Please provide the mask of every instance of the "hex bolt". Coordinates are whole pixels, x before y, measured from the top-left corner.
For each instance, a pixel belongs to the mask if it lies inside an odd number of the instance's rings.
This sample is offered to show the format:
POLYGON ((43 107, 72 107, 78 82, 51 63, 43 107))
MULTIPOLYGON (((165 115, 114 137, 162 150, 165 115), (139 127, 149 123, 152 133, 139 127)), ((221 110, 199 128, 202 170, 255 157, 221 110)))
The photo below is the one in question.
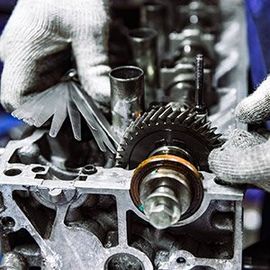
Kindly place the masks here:
POLYGON ((150 223, 156 228, 161 230, 172 226, 178 222, 181 216, 181 205, 178 200, 172 189, 163 187, 159 187, 150 195, 146 199, 144 203, 144 210, 145 214, 148 218, 150 223))
POLYGON ((191 205, 192 199, 192 191, 190 188, 188 179, 185 176, 170 168, 158 168, 147 173, 147 174, 142 181, 140 187, 140 201, 142 204, 142 208, 150 223, 156 228, 162 230, 170 227, 178 223, 183 215, 187 212, 191 205))

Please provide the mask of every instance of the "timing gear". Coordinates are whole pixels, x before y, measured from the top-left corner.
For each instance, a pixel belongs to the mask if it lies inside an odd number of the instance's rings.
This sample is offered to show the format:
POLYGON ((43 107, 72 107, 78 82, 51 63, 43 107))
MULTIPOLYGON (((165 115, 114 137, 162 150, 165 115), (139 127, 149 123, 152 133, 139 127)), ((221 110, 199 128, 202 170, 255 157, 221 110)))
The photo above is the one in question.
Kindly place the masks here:
POLYGON ((179 108, 175 109, 170 105, 165 107, 154 107, 144 114, 134 122, 130 126, 125 133, 124 138, 118 151, 117 162, 119 167, 134 169, 144 160, 150 156, 159 149, 166 146, 173 147, 175 151, 178 151, 178 156, 181 156, 195 164, 201 170, 208 170, 207 158, 211 150, 221 145, 220 135, 215 133, 216 128, 211 128, 211 123, 206 119, 206 115, 202 115, 193 109, 179 108))

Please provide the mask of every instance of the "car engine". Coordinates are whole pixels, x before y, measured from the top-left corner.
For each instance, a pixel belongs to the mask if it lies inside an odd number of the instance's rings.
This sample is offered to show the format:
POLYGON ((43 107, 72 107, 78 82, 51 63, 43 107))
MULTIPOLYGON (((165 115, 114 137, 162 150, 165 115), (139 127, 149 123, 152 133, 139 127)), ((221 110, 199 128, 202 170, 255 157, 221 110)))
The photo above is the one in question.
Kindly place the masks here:
POLYGON ((70 70, 59 84, 34 98, 15 111, 13 115, 29 124, 19 140, 10 141, 0 154, 0 239, 3 258, 1 269, 26 269, 165 270, 237 270, 242 269, 242 211, 243 189, 225 185, 208 169, 208 155, 214 148, 222 146, 226 139, 226 132, 238 127, 245 128, 234 118, 234 109, 237 103, 247 95, 247 55, 244 10, 241 1, 196 0, 174 1, 151 1, 113 1, 111 40, 116 50, 111 64, 113 68, 110 74, 111 88, 111 109, 99 107, 82 89, 75 68, 70 70))

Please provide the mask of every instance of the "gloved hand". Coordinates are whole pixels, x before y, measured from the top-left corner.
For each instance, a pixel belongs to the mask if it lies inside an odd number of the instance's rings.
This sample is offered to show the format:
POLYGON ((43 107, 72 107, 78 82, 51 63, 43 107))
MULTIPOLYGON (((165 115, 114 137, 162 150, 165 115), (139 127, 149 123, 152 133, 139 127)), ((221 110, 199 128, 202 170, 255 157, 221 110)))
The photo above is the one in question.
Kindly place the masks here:
POLYGON ((4 62, 4 67, 1 84, 1 101, 3 105, 7 110, 11 111, 15 109, 21 104, 37 93, 50 87, 57 83, 63 75, 65 62, 61 53, 71 46, 80 79, 84 88, 89 95, 103 105, 109 102, 110 90, 108 74, 110 70, 107 64, 108 60, 107 52, 108 28, 109 21, 107 15, 107 0, 19 0, 17 5, 3 33, 0 43, 0 54, 1 58, 4 62))
MULTIPOLYGON (((220 148, 212 151, 209 157, 209 165, 211 170, 221 179, 225 182, 243 184, 251 184, 270 191, 270 145, 269 134, 262 136, 257 133, 250 133, 245 131, 235 130, 230 136, 227 142, 220 148)), ((267 120, 270 116, 270 75, 258 88, 254 93, 242 101, 236 108, 236 115, 242 122, 249 123, 259 123, 267 120)))

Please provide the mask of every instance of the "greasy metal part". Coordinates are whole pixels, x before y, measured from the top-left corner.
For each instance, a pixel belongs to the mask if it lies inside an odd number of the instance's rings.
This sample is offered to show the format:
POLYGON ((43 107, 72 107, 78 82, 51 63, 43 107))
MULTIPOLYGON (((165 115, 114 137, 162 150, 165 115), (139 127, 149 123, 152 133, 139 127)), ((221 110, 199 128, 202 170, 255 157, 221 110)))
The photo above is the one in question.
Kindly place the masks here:
POLYGON ((121 138, 126 129, 130 124, 134 120, 141 115, 144 109, 144 74, 143 70, 137 67, 129 66, 123 66, 115 69, 111 71, 110 75, 111 89, 111 99, 112 121, 112 125, 117 136, 121 138))
POLYGON ((158 48, 158 39, 157 33, 154 29, 148 28, 141 28, 130 31, 129 35, 133 56, 133 62, 138 66, 144 70, 145 76, 145 97, 146 105, 148 105, 152 102, 156 101, 157 94, 157 90, 159 83, 159 71, 158 48))
POLYGON ((78 172, 78 178, 71 181, 63 181, 56 178, 51 178, 48 172, 51 168, 44 166, 44 172, 36 172, 35 168, 40 165, 36 164, 26 165, 19 162, 11 163, 19 149, 35 142, 39 144, 42 134, 38 131, 31 136, 21 141, 11 142, 7 147, 1 159, 0 166, 0 183, 4 206, 0 214, 1 222, 1 240, 6 239, 2 251, 6 254, 6 248, 20 250, 18 242, 12 240, 18 233, 25 232, 38 249, 38 253, 36 250, 21 253, 29 267, 39 267, 43 269, 65 269, 96 270, 111 269, 116 270, 118 264, 124 269, 130 269, 161 270, 183 269, 190 270, 197 266, 219 270, 240 269, 235 267, 241 264, 242 236, 241 222, 242 210, 241 204, 242 198, 242 192, 234 188, 217 185, 214 180, 216 176, 203 172, 203 181, 204 197, 198 210, 189 218, 181 221, 177 229, 163 230, 161 234, 152 227, 143 213, 137 209, 130 196, 130 186, 133 172, 119 168, 107 169, 97 168, 97 174, 87 175, 78 172), (21 205, 24 200, 28 201, 28 193, 61 189, 65 193, 74 192, 89 198, 82 206, 71 210, 70 206, 74 201, 67 202, 63 204, 55 203, 55 215, 53 219, 44 219, 48 211, 45 207, 41 213, 36 212, 36 208, 29 208, 28 203, 21 205), (101 205, 108 209, 112 215, 117 217, 118 222, 112 222, 116 228, 116 234, 110 231, 111 225, 105 227, 95 222, 101 220, 103 225, 110 224, 112 221, 107 212, 101 213, 101 205), (79 214, 83 208, 96 220, 88 219, 81 221, 79 214), (45 238, 37 219, 43 220, 43 224, 51 231, 45 238), (106 196, 113 196, 116 201, 117 209, 105 200, 106 196), (32 261, 31 257, 39 255, 40 260, 32 261), (207 237, 207 244, 202 240, 207 237), (8 222, 8 216, 13 218, 8 222), (100 203, 96 205, 98 197, 100 203))
POLYGON ((193 160, 189 153, 183 149, 179 148, 181 147, 173 146, 169 146, 165 145, 167 146, 163 146, 156 149, 149 155, 150 157, 160 155, 173 155, 184 159, 192 163, 192 159, 193 160))
POLYGON ((221 145, 220 136, 219 134, 215 134, 215 128, 211 128, 211 124, 207 121, 205 117, 198 116, 197 112, 191 109, 178 108, 174 109, 172 105, 165 107, 154 107, 130 125, 126 132, 118 150, 117 160, 118 166, 130 169, 134 169, 154 151, 163 146, 174 146, 179 147, 186 152, 192 157, 195 166, 199 166, 200 170, 208 170, 208 165, 207 161, 209 153, 212 149, 221 145))
POLYGON ((190 63, 180 63, 176 65, 169 63, 161 68, 160 80, 161 78, 161 90, 162 88, 164 93, 163 100, 165 102, 177 102, 180 106, 185 107, 193 107, 195 103, 195 94, 194 71, 194 66, 190 63))
POLYGON ((168 49, 168 22, 167 18, 168 14, 168 6, 164 3, 152 0, 144 2, 141 13, 141 18, 142 26, 145 27, 153 29, 157 32, 158 36, 158 55, 162 56, 168 49))
POLYGON ((195 107, 198 113, 201 114, 206 114, 206 108, 204 98, 204 60, 203 55, 197 55, 196 60, 196 74, 195 72, 196 78, 195 77, 196 85, 196 95, 195 97, 196 101, 196 105, 195 107))
POLYGON ((165 229, 177 224, 181 220, 188 218, 198 209, 202 200, 203 194, 202 184, 200 175, 196 168, 189 162, 183 159, 173 155, 168 154, 166 155, 159 155, 150 157, 141 163, 135 171, 131 183, 131 195, 136 206, 143 211, 151 224, 158 229, 165 229))
POLYGON ((207 170, 207 165, 205 163, 211 150, 216 145, 220 144, 218 137, 210 127, 210 124, 206 122, 205 117, 201 116, 202 111, 198 112, 190 110, 173 109, 171 106, 154 108, 137 120, 130 126, 125 135, 118 153, 117 161, 119 166, 131 169, 136 168, 131 184, 131 196, 136 206, 143 211, 151 224, 158 229, 165 229, 177 224, 181 219, 185 219, 193 215, 199 207, 203 196, 200 175, 196 167, 207 170), (187 160, 182 158, 187 156, 187 160))
POLYGON ((180 32, 186 27, 190 25, 200 25, 206 31, 204 32, 212 33, 216 35, 220 32, 220 25, 219 21, 220 15, 220 11, 219 6, 215 5, 211 5, 207 4, 202 1, 198 0, 193 0, 187 5, 182 5, 180 4, 177 8, 177 14, 179 19, 177 23, 177 31, 180 32))
POLYGON ((214 43, 214 36, 210 34, 205 34, 200 27, 189 26, 180 33, 171 33, 170 35, 171 51, 173 55, 170 59, 163 61, 161 71, 161 87, 164 91, 168 101, 179 102, 182 104, 186 103, 192 106, 196 105, 194 98, 195 94, 196 81, 194 77, 194 60, 198 54, 202 54, 204 57, 204 78, 205 76, 204 85, 204 96, 207 108, 210 108, 217 103, 218 99, 214 83, 213 75, 215 71, 217 60, 213 45, 214 43))
POLYGON ((217 59, 216 58, 216 53, 214 49, 215 39, 214 35, 206 32, 199 26, 188 26, 180 32, 174 32, 170 33, 169 37, 170 41, 170 51, 174 52, 178 51, 180 55, 184 55, 189 58, 195 58, 197 54, 203 54, 206 59, 206 65, 208 66, 215 67, 217 59))
POLYGON ((8 253, 6 254, 5 254, 2 260, 1 265, 0 264, 1 269, 12 270, 26 270, 28 269, 26 261, 23 257, 18 254, 14 253, 8 253))
MULTIPOLYGON (((6 255, 12 253, 22 257, 29 269, 56 270, 60 269, 121 270, 131 269, 138 270, 193 270, 198 269, 241 270, 242 246, 242 191, 235 188, 215 184, 215 175, 200 171, 204 194, 200 206, 190 217, 180 220, 176 226, 159 231, 152 226, 144 213, 138 209, 131 196, 131 182, 134 172, 119 168, 107 169, 99 167, 93 169, 91 165, 69 171, 60 170, 47 160, 51 156, 45 155, 47 148, 42 131, 38 131, 23 140, 11 142, 5 149, 0 158, 0 224, 1 252, 6 255)), ((220 43, 216 45, 218 57, 214 57, 216 70, 215 83, 219 86, 217 90, 221 98, 217 108, 211 108, 211 118, 223 133, 230 126, 238 126, 233 115, 234 105, 247 95, 246 78, 245 72, 247 68, 245 40, 244 9, 239 2, 227 0, 219 3, 225 12, 223 17, 219 17, 223 30, 220 43)), ((199 163, 195 152, 179 148, 179 140, 172 146, 164 145, 160 139, 153 148, 151 140, 143 143, 140 149, 143 157, 173 154, 193 164, 199 163)), ((152 132, 154 123, 164 128, 173 129, 170 124, 164 126, 161 120, 151 116, 151 121, 146 117, 131 134, 138 138, 144 129, 152 132), (146 127, 150 123, 150 130, 146 127)), ((177 138, 187 139, 186 133, 192 133, 191 137, 197 136, 187 127, 196 127, 192 114, 184 117, 185 121, 177 138)), ((195 83, 192 87, 188 76, 194 75, 190 72, 184 72, 177 86, 181 89, 190 88, 194 98, 195 83)), ((88 151, 92 163, 96 163, 99 151, 88 151)), ((182 179, 179 174, 170 171, 164 171, 171 179, 182 179)), ((199 134, 209 136, 209 127, 201 126, 199 134)), ((157 192, 172 195, 171 191, 163 187, 157 192)), ((188 64, 182 62, 180 57, 174 67, 188 64)), ((159 169, 158 175, 163 178, 164 170, 159 169)), ((167 82, 178 82, 173 77, 167 82)), ((188 185, 183 185, 179 188, 185 190, 188 185)), ((189 47, 185 40, 183 49, 189 47)), ((118 1, 125 8, 125 1, 118 1)), ((202 36, 206 44, 206 32, 202 36)), ((165 121, 169 121, 166 114, 164 110, 165 121)), ((172 33, 177 37, 183 33, 172 33)), ((213 0, 203 0, 209 4, 213 0)), ((176 40, 174 53, 178 47, 176 40)), ((202 118, 197 128, 204 122, 202 118)), ((156 179, 150 175, 148 180, 156 179)), ((127 12, 129 21, 131 13, 127 12)), ((167 142, 170 137, 165 135, 167 142)), ((181 70, 176 75, 181 76, 181 70)), ((197 150, 204 154, 204 150, 197 150)), ((208 57, 205 53, 206 61, 208 57)))

